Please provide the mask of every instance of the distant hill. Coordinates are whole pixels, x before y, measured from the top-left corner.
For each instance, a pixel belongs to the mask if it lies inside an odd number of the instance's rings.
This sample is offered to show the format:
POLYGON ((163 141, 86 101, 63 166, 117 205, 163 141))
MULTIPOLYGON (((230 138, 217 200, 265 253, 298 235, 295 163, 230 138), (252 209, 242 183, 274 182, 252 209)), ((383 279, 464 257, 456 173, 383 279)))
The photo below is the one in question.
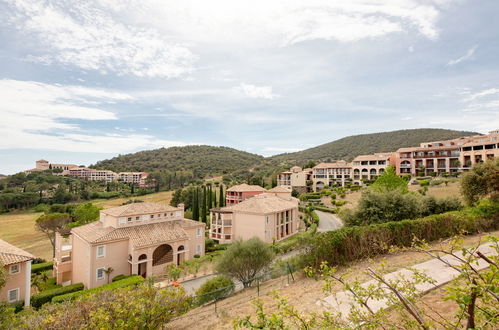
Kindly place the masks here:
POLYGON ((309 160, 322 161, 343 159, 350 161, 358 155, 380 152, 387 152, 396 151, 398 148, 416 146, 423 142, 443 140, 479 134, 475 132, 425 128, 421 129, 410 129, 368 134, 357 135, 347 137, 315 147, 298 152, 281 154, 270 157, 273 163, 278 163, 287 162, 295 164, 302 164, 309 160))
POLYGON ((151 171, 164 169, 171 171, 178 171, 183 170, 192 171, 197 177, 204 177, 210 175, 218 175, 229 174, 242 168, 247 169, 263 160, 265 157, 227 147, 219 147, 203 145, 194 145, 192 146, 174 147, 143 151, 131 154, 121 155, 108 160, 99 161, 92 167, 94 168, 111 170, 116 172, 125 171, 151 171))

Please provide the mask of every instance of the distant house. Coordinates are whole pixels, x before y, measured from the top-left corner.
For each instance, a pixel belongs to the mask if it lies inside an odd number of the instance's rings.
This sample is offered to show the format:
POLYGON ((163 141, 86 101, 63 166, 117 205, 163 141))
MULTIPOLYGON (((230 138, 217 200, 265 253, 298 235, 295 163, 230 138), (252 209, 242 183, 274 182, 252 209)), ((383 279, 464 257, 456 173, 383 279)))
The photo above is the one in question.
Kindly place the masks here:
POLYGON ((145 277, 163 275, 167 264, 179 264, 184 260, 190 260, 196 255, 204 256, 204 241, 205 223, 184 219, 184 204, 174 207, 158 203, 145 202, 130 204, 100 211, 100 220, 92 223, 71 229, 70 236, 66 239, 59 234, 56 235, 56 255, 54 265, 54 275, 57 279, 57 284, 83 283, 86 288, 93 288, 107 283, 110 276, 138 274, 145 277), (106 271, 110 268, 114 269, 111 275, 107 275, 106 271))
POLYGON ((265 192, 268 190, 260 186, 256 185, 240 184, 241 185, 236 185, 229 188, 226 192, 226 206, 237 204, 247 199, 265 192))
POLYGON ((266 242, 278 241, 291 236, 297 233, 299 228, 298 203, 298 199, 291 197, 291 189, 284 187, 276 187, 270 191, 256 195, 238 203, 224 207, 211 209, 211 220, 210 224, 209 237, 222 244, 227 243, 231 243, 237 239, 246 240, 256 236, 266 242))
POLYGON ((24 300, 25 307, 30 305, 31 285, 31 263, 34 256, 29 253, 6 242, 0 239, 0 262, 3 266, 7 279, 5 286, 0 291, 0 300, 3 300, 9 303, 13 303, 24 300))
POLYGON ((311 180, 312 176, 312 168, 307 168, 302 170, 302 168, 298 166, 294 166, 288 171, 281 172, 277 177, 277 185, 282 186, 289 187, 296 190, 300 192, 307 192, 308 190, 307 181, 311 180))
POLYGON ((317 192, 321 190, 326 186, 331 186, 335 185, 344 186, 347 184, 352 182, 351 173, 352 175, 352 163, 347 162, 343 160, 330 163, 321 163, 312 168, 313 172, 312 178, 313 184, 313 190, 317 192))
POLYGON ((118 175, 119 179, 126 183, 132 183, 142 187, 146 186, 146 182, 148 175, 148 173, 144 172, 119 172, 118 175))
POLYGON ((376 153, 369 155, 362 155, 355 157, 352 163, 352 168, 353 170, 352 175, 353 183, 357 185, 362 185, 364 180, 374 180, 384 172, 388 166, 395 165, 396 153, 376 153))

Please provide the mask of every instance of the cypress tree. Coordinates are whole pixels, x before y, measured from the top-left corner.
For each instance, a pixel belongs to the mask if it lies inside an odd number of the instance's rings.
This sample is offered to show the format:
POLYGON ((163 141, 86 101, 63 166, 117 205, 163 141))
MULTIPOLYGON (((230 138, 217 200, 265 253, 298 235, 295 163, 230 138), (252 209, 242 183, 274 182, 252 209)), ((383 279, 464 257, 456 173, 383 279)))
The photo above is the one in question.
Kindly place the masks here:
POLYGON ((212 197, 213 207, 217 207, 216 191, 216 190, 212 192, 212 197))
POLYGON ((225 204, 225 198, 224 193, 223 186, 221 183, 220 187, 219 202, 219 207, 223 207, 225 204))
POLYGON ((201 209, 201 221, 205 223, 206 223, 207 217, 206 219, 207 209, 207 191, 206 186, 203 186, 203 191, 202 189, 203 196, 202 194, 201 209))
POLYGON ((212 188, 211 183, 208 187, 208 192, 207 190, 208 196, 207 194, 208 200, 208 210, 212 208, 213 207, 212 204, 212 188))
POLYGON ((198 195, 198 187, 196 187, 194 191, 193 201, 192 210, 192 220, 199 221, 199 214, 198 195))

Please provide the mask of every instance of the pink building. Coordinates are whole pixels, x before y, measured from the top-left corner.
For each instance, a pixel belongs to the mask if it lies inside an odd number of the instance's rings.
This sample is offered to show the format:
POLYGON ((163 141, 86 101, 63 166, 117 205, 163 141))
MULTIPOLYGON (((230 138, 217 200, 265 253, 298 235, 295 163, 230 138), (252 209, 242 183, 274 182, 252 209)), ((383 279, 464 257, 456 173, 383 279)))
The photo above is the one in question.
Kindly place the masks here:
POLYGON ((247 240, 253 237, 257 237, 266 242, 278 241, 291 236, 297 233, 299 228, 298 203, 298 199, 292 197, 289 189, 281 187, 279 189, 254 196, 236 204, 220 208, 211 209, 211 219, 209 237, 217 241, 221 244, 230 243, 237 239, 247 240))
POLYGON ((23 300, 25 306, 30 306, 31 284, 31 263, 34 256, 29 253, 6 242, 0 239, 0 264, 3 265, 4 272, 7 276, 7 280, 5 286, 0 291, 0 300, 6 301, 8 303, 14 303, 23 300))
POLYGON ((133 183, 141 187, 147 186, 146 185, 146 181, 148 176, 148 173, 144 172, 119 172, 118 175, 119 179, 126 183, 133 183))
POLYGON ((184 206, 173 207, 158 203, 145 202, 130 204, 100 211, 100 220, 92 223, 71 229, 69 237, 65 240, 59 233, 56 238, 56 256, 54 262, 54 274, 59 284, 83 283, 86 288, 93 288, 107 283, 113 277, 121 274, 125 275, 138 274, 145 277, 163 275, 167 264, 179 264, 184 260, 191 260, 195 255, 204 256, 204 241, 205 223, 184 219, 184 206), (106 272, 110 268, 114 269, 108 277, 106 272))
POLYGON ((268 190, 260 186, 256 185, 241 184, 239 185, 233 186, 226 191, 226 206, 237 204, 247 199, 265 192, 268 190))

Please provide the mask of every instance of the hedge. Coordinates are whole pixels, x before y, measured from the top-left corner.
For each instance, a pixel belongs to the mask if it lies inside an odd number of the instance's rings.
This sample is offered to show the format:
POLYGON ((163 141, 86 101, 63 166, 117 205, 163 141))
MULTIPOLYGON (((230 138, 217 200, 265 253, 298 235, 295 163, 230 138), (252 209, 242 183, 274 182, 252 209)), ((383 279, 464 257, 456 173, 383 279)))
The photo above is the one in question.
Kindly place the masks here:
POLYGON ((390 246, 403 247, 411 247, 414 237, 430 242, 440 239, 452 237, 461 233, 472 234, 499 229, 499 203, 493 203, 485 201, 476 207, 469 208, 458 211, 454 211, 413 220, 405 220, 365 226, 357 226, 345 227, 338 230, 322 233, 313 237, 308 243, 307 263, 312 266, 317 267, 325 260, 332 265, 341 265, 355 260, 372 257, 389 252, 390 246))
POLYGON ((314 206, 314 209, 317 210, 330 213, 334 213, 333 214, 338 212, 337 209, 332 209, 327 207, 319 206, 314 206))
POLYGON ((31 266, 31 273, 38 274, 44 271, 53 269, 53 263, 51 260, 50 262, 46 262, 42 263, 34 264, 31 266))
POLYGON ((206 281, 201 286, 196 292, 196 300, 197 304, 201 305, 211 301, 225 298, 229 296, 234 292, 235 286, 234 282, 229 278, 223 275, 219 275, 206 281))
POLYGON ((35 308, 39 308, 44 304, 51 301, 54 297, 71 293, 76 293, 74 292, 80 291, 84 289, 84 284, 80 283, 70 285, 54 289, 43 291, 35 295, 31 296, 31 305, 35 308))
POLYGON ((52 298, 52 302, 62 302, 76 299, 80 297, 106 290, 112 290, 116 289, 140 284, 144 281, 143 277, 139 275, 132 275, 134 276, 129 276, 123 279, 119 280, 94 288, 76 292, 69 293, 52 298))

